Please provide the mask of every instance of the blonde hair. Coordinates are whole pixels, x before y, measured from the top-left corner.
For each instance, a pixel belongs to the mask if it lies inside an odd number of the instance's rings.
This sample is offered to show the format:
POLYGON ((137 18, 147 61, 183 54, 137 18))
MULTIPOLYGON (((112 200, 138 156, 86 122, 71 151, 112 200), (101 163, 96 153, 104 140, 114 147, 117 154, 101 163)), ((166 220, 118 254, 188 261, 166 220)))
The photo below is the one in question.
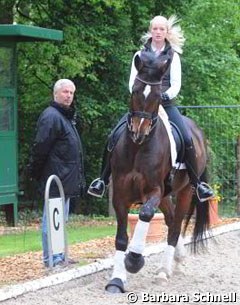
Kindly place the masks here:
POLYGON ((152 36, 150 31, 154 22, 158 22, 163 24, 166 26, 167 30, 167 34, 166 38, 170 44, 174 51, 179 52, 177 53, 182 54, 183 51, 182 48, 184 44, 185 40, 183 32, 179 24, 176 24, 180 21, 179 20, 175 15, 170 16, 168 19, 162 16, 158 15, 153 18, 150 22, 149 31, 146 33, 141 37, 141 41, 145 44, 152 36))

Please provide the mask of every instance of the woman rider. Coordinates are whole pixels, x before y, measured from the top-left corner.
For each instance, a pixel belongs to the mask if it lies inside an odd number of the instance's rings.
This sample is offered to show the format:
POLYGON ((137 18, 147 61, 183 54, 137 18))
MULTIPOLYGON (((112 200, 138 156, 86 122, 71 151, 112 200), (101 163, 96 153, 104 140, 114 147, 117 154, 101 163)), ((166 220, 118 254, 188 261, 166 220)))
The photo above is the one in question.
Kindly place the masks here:
MULTIPOLYGON (((164 55, 168 54, 172 59, 170 67, 164 75, 162 82, 161 95, 162 105, 170 120, 177 125, 181 132, 185 143, 185 161, 191 185, 196 189, 197 196, 201 202, 205 201, 214 196, 212 189, 205 183, 200 181, 197 175, 197 171, 196 154, 191 137, 185 125, 180 112, 175 104, 175 99, 179 92, 181 87, 181 63, 179 54, 182 54, 182 47, 185 40, 181 28, 177 23, 178 21, 176 17, 172 16, 168 19, 162 16, 155 16, 150 22, 149 30, 142 38, 144 45, 143 49, 146 51, 153 52, 158 56, 164 55)), ((109 182, 109 178, 111 173, 109 152, 105 150, 103 163, 101 177, 94 180, 89 186, 88 193, 97 197, 102 197, 109 182)), ((141 49, 133 57, 129 82, 129 87, 130 93, 132 93, 132 89, 137 72, 134 62, 135 56, 141 52, 141 49)), ((111 134, 114 136, 115 131, 126 122, 126 116, 124 116, 111 134)))

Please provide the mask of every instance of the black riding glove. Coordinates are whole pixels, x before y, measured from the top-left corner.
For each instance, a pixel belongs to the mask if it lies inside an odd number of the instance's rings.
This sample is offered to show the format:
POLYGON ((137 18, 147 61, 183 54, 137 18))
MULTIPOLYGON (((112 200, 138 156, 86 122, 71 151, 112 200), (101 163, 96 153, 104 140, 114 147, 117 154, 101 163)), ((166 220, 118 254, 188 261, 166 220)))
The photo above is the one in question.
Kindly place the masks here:
POLYGON ((160 93, 160 97, 163 102, 165 101, 169 101, 170 99, 167 93, 163 92, 164 93, 160 93))

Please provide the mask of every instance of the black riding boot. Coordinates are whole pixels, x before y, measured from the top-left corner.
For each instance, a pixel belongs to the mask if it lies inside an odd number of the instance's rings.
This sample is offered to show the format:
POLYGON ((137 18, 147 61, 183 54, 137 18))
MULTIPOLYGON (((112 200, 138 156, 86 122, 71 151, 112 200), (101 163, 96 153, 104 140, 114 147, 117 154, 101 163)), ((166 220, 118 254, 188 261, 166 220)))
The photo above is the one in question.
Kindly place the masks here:
POLYGON ((109 178, 111 174, 111 167, 110 163, 111 153, 113 150, 123 132, 126 127, 127 119, 128 114, 125 114, 120 120, 113 130, 109 136, 108 141, 106 144, 104 151, 102 164, 101 175, 100 177, 94 180, 93 180, 88 189, 88 193, 96 197, 100 197, 101 198, 104 194, 106 187, 109 183, 109 178), (110 151, 108 150, 108 146, 110 147, 110 151))
POLYGON ((100 177, 92 181, 89 187, 87 192, 91 195, 97 197, 102 198, 105 192, 106 187, 109 183, 109 178, 111 174, 110 157, 110 153, 107 148, 107 146, 106 144, 103 156, 102 164, 101 175, 100 177))
POLYGON ((201 182, 198 177, 197 174, 196 154, 194 146, 193 145, 185 149, 185 160, 188 173, 190 179, 190 183, 194 186, 197 195, 200 202, 202 202, 206 201, 214 196, 213 190, 204 182, 201 182))

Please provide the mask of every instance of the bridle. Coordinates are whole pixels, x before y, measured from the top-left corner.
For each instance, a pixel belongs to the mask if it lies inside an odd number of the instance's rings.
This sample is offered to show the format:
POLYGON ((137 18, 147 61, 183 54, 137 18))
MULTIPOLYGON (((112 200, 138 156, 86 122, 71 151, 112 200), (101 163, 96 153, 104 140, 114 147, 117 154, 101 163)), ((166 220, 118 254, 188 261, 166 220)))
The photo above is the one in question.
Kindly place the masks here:
MULTIPOLYGON (((132 132, 132 128, 133 126, 132 121, 132 117, 137 117, 141 119, 146 119, 150 120, 150 126, 149 135, 153 129, 156 125, 157 120, 158 122, 159 116, 158 118, 158 113, 154 113, 142 111, 131 111, 128 113, 128 117, 127 122, 129 131, 132 132)), ((153 86, 161 85, 162 83, 161 81, 155 82, 149 82, 142 79, 138 76, 137 76, 134 78, 146 85, 153 86)))
POLYGON ((145 84, 151 86, 161 85, 162 83, 162 81, 154 82, 149 82, 142 79, 138 76, 137 76, 134 78, 145 84))

